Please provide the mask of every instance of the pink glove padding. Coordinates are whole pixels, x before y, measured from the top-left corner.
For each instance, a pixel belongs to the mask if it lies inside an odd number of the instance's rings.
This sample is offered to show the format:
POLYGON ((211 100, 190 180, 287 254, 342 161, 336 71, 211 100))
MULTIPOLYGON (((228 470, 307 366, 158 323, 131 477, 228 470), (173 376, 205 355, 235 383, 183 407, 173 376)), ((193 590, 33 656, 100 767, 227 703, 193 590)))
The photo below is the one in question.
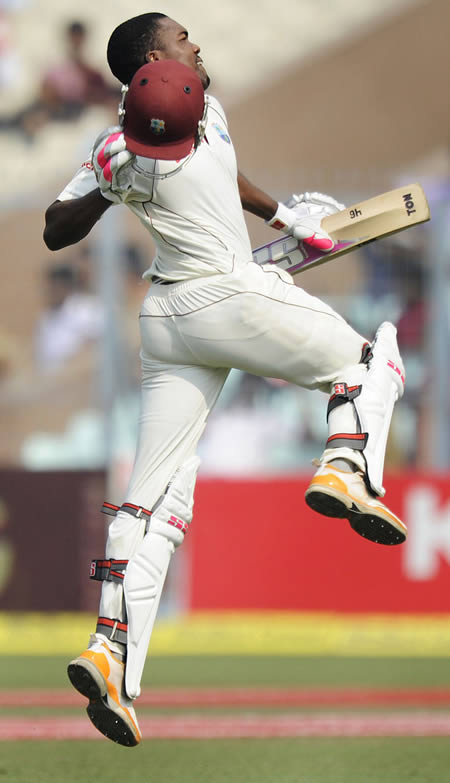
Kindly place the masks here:
POLYGON ((122 128, 118 126, 112 126, 103 131, 95 141, 92 156, 92 162, 100 191, 105 198, 115 203, 125 203, 132 192, 132 181, 127 179, 126 172, 126 167, 131 164, 135 156, 127 150, 122 128))
POLYGON ((268 225, 307 244, 324 252, 329 252, 335 247, 335 242, 327 232, 321 228, 321 223, 322 219, 330 214, 329 208, 325 206, 314 203, 309 203, 301 202, 296 204, 292 209, 279 202, 277 211, 270 221, 266 221, 268 225))

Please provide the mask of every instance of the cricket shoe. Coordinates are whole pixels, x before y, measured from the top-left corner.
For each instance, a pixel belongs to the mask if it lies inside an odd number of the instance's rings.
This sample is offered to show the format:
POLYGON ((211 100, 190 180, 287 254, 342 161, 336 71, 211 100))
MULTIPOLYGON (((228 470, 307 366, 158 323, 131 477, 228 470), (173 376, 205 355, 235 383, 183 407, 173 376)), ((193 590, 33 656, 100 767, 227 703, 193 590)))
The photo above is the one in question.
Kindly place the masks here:
POLYGON ((81 694, 89 699, 87 710, 88 716, 96 728, 105 736, 115 742, 128 747, 135 746, 141 741, 141 735, 132 701, 127 697, 124 690, 124 680, 125 664, 114 655, 105 642, 99 640, 96 636, 94 643, 77 658, 70 662, 68 666, 68 675, 72 684, 81 694))
POLYGON ((407 528, 396 515, 391 512, 376 496, 370 494, 366 486, 363 475, 360 471, 350 473, 328 464, 321 464, 305 493, 306 502, 310 508, 326 516, 337 518, 347 518, 354 531, 366 539, 383 545, 396 545, 404 542, 407 534, 407 528))

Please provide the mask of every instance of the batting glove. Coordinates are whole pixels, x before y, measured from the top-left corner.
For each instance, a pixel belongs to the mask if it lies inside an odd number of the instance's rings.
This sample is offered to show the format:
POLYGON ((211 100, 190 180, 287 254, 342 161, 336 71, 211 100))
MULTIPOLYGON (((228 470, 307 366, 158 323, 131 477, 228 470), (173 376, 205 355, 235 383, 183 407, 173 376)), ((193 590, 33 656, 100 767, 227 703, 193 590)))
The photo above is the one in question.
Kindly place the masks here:
POLYGON ((330 252, 336 243, 327 232, 322 229, 321 222, 323 218, 345 209, 345 205, 330 196, 316 192, 306 192, 302 194, 293 194, 286 202, 278 204, 278 208, 272 219, 266 222, 273 227, 324 252, 330 252))
POLYGON ((127 176, 127 167, 130 167, 136 157, 127 150, 122 128, 118 126, 112 126, 103 131, 95 141, 92 156, 92 163, 100 191, 103 197, 116 204, 126 202, 130 195, 132 188, 132 182, 127 176))
POLYGON ((288 200, 283 203, 288 207, 294 208, 300 203, 320 206, 330 215, 345 209, 345 205, 339 202, 332 197, 318 192, 307 192, 300 194, 292 194, 288 200))

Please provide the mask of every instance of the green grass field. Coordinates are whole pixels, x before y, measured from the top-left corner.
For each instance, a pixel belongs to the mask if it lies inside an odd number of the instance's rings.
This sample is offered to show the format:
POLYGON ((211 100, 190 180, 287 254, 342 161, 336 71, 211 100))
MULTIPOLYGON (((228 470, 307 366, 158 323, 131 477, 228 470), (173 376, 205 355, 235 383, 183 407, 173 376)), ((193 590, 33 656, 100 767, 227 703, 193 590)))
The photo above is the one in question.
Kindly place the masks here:
MULTIPOLYGON (((146 781, 170 783, 354 783, 439 783, 450 779, 449 739, 444 737, 318 737, 254 739, 160 740, 146 736, 139 747, 132 749, 122 748, 100 737, 98 741, 62 741, 49 740, 5 741, 0 743, 0 779, 13 783, 81 783, 105 775, 131 783, 146 781)), ((443 658, 390 658, 223 656, 158 657, 148 658, 143 687, 305 687, 446 688, 450 687, 450 664, 443 658)), ((1 656, 0 661, 0 690, 17 689, 69 689, 66 678, 67 657, 1 656)), ((31 717, 37 721, 50 709, 24 708, 11 710, 10 714, 31 717)), ((175 713, 183 715, 184 708, 149 708, 138 710, 139 716, 175 713)), ((85 715, 82 704, 80 709, 53 709, 54 714, 72 713, 78 717, 85 715)), ((196 708, 196 714, 211 715, 212 709, 196 708)), ((242 708, 233 709, 237 717, 242 708)), ((2 718, 9 713, 3 707, 2 718)))
MULTIPOLYGON (((425 687, 450 686, 450 661, 444 658, 382 658, 260 656, 171 656, 167 658, 159 656, 149 656, 143 678, 143 686, 154 687, 272 686, 328 686, 425 687)), ((0 689, 17 688, 54 688, 69 687, 66 675, 66 667, 69 659, 65 656, 0 656, 0 689)))
POLYGON ((448 739, 430 738, 416 739, 390 738, 326 739, 307 739, 235 740, 146 741, 135 749, 125 749, 108 742, 43 742, 5 743, 1 745, 0 778, 11 783, 84 783, 96 779, 124 780, 128 783, 142 783, 146 781, 163 781, 167 783, 282 783, 443 783, 449 779, 449 754, 448 739))

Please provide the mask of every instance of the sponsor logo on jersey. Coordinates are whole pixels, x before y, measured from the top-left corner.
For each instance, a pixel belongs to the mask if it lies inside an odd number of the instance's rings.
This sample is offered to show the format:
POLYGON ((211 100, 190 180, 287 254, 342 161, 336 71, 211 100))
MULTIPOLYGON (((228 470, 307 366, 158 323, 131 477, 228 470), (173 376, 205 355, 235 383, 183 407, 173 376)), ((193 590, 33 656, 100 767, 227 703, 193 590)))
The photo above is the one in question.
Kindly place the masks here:
POLYGON ((217 123, 212 123, 212 125, 216 131, 219 135, 221 139, 225 141, 226 143, 231 144, 231 140, 229 136, 223 128, 217 123))
POLYGON ((165 124, 164 120, 153 118, 150 123, 151 132, 155 134, 156 135, 160 135, 164 133, 165 133, 165 124))
POLYGON ((81 168, 85 167, 86 168, 93 171, 94 167, 91 161, 89 159, 88 161, 84 161, 81 165, 81 168))

